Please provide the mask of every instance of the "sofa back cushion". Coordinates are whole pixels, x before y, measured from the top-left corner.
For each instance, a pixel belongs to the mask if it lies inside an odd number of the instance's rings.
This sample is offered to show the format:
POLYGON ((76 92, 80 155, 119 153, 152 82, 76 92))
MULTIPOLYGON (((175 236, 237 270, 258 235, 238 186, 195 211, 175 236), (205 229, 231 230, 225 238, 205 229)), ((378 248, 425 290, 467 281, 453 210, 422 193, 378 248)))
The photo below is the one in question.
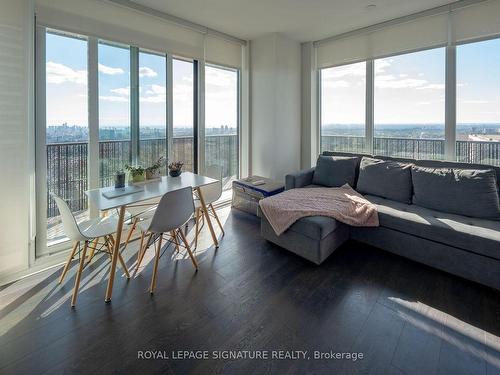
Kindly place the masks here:
POLYGON ((367 157, 363 157, 360 164, 359 173, 356 189, 363 194, 368 194, 378 196, 403 203, 410 204, 412 197, 412 187, 411 168, 412 164, 405 163, 389 160, 384 160, 367 157))
POLYGON ((347 183, 353 188, 355 183, 356 169, 358 162, 358 157, 329 156, 321 155, 318 158, 316 167, 313 176, 312 183, 316 185, 321 185, 331 187, 339 187, 347 183))
POLYGON ((494 169, 483 169, 437 168, 418 166, 412 166, 413 196, 413 203, 420 206, 445 212, 480 218, 500 219, 500 203, 497 184, 497 177, 494 169))

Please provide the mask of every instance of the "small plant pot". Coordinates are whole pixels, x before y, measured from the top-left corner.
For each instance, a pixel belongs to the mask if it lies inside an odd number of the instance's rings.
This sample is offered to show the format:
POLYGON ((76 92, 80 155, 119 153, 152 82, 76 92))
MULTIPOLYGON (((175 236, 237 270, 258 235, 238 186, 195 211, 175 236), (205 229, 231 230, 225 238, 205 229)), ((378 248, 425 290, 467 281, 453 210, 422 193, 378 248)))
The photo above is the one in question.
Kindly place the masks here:
POLYGON ((152 171, 146 170, 146 179, 150 180, 151 179, 156 179, 160 178, 160 170, 156 170, 152 171))
POLYGON ((172 177, 177 177, 181 175, 182 171, 183 170, 169 170, 169 175, 172 177))
POLYGON ((145 181, 145 175, 144 173, 142 174, 131 175, 132 181, 134 183, 141 182, 145 181))

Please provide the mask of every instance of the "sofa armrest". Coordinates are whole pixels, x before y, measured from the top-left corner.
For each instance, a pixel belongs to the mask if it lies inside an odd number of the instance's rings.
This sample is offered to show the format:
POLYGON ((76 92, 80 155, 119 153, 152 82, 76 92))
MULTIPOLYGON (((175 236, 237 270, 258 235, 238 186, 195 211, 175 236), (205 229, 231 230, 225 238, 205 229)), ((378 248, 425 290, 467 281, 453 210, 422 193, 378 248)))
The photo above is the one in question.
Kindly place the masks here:
POLYGON ((315 167, 304 170, 298 171, 298 172, 286 175, 285 180, 285 189, 288 190, 295 188, 300 188, 312 184, 313 175, 315 167))

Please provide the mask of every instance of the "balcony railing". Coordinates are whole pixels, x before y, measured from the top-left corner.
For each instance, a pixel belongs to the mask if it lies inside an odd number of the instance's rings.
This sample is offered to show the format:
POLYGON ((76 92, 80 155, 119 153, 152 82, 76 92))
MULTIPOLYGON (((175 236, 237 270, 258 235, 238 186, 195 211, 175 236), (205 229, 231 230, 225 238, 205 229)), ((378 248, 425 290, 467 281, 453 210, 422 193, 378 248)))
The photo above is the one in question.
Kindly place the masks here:
MULTIPOLYGON (((53 192, 65 198, 73 212, 83 211, 87 209, 87 198, 84 192, 89 189, 87 183, 88 169, 88 144, 83 142, 65 143, 48 144, 46 148, 47 156, 47 194, 53 192)), ((238 135, 205 136, 205 165, 221 165, 224 181, 238 175, 238 135)), ((118 141, 105 141, 99 142, 99 183, 101 187, 113 185, 116 171, 123 169, 124 165, 130 162, 131 144, 129 140, 122 140, 118 141)), ((164 138, 140 140, 140 164, 146 166, 150 165, 161 156, 165 156, 167 149, 167 140, 164 138)), ((193 137, 173 137, 173 158, 184 162, 184 170, 193 171, 193 137)), ((47 218, 58 216, 58 211, 54 201, 47 195, 47 218)))
MULTIPOLYGON (((388 138, 381 137, 374 137, 374 154, 404 158, 436 160, 444 159, 444 151, 445 141, 441 139, 388 138)), ((500 166, 500 142, 490 142, 458 140, 456 143, 456 160, 465 163, 484 164, 500 166)), ((321 140, 321 144, 322 150, 361 153, 366 152, 364 137, 350 136, 322 135, 321 140)))

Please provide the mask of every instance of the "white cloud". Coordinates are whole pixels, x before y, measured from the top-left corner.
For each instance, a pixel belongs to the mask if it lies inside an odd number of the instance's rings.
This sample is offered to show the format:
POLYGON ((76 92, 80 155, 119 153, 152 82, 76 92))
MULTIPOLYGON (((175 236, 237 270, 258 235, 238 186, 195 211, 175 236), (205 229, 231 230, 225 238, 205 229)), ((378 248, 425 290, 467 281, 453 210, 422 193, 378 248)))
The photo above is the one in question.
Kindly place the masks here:
POLYGON ((121 68, 115 68, 104 65, 99 63, 98 65, 98 69, 100 73, 108 75, 114 75, 123 74, 124 72, 125 71, 121 68))
POLYGON ((366 68, 364 63, 353 64, 344 66, 336 67, 329 69, 325 69, 322 73, 323 79, 329 80, 330 79, 336 79, 346 77, 354 77, 365 76, 366 72, 366 68))
POLYGON ((325 88, 346 88, 351 86, 351 84, 349 81, 345 80, 329 80, 331 81, 326 81, 322 82, 322 87, 325 88))
POLYGON ((128 85, 127 87, 112 89, 110 89, 110 93, 111 92, 120 96, 129 97, 130 95, 130 88, 128 85))
POLYGON ((155 94, 166 94, 166 87, 160 85, 152 84, 151 87, 151 91, 155 94))
POLYGON ((402 78, 408 77, 408 74, 399 74, 399 77, 402 78))
POLYGON ((416 88, 420 90, 426 89, 437 90, 444 90, 445 88, 445 84, 429 83, 429 84, 416 88))
POLYGON ((99 99, 104 101, 115 102, 128 102, 128 98, 123 96, 99 96, 99 99))
POLYGON ((375 64, 375 69, 374 69, 376 74, 384 73, 386 69, 386 68, 390 66, 393 59, 383 59, 381 60, 377 60, 375 64))
POLYGON ((484 100, 472 100, 461 99, 457 100, 461 103, 468 104, 488 104, 493 103, 496 101, 484 100))
POLYGON ((158 95, 156 96, 141 96, 140 98, 140 102, 151 103, 165 103, 166 101, 166 96, 164 95, 158 95))
POLYGON ((148 67, 140 67, 139 70, 139 77, 149 77, 147 78, 157 77, 158 75, 158 73, 152 69, 148 67))
POLYGON ((385 88, 392 88, 396 89, 405 88, 418 88, 423 86, 428 83, 426 80, 411 78, 398 79, 392 75, 388 75, 376 76, 375 83, 375 87, 384 89, 385 88))
POLYGON ((142 102, 153 103, 162 103, 166 102, 166 87, 159 85, 153 84, 149 87, 151 88, 145 92, 145 95, 141 95, 140 97, 140 101, 142 102))
POLYGON ((49 61, 46 65, 46 77, 47 83, 52 84, 61 84, 66 82, 87 85, 87 70, 75 70, 65 65, 49 61))

